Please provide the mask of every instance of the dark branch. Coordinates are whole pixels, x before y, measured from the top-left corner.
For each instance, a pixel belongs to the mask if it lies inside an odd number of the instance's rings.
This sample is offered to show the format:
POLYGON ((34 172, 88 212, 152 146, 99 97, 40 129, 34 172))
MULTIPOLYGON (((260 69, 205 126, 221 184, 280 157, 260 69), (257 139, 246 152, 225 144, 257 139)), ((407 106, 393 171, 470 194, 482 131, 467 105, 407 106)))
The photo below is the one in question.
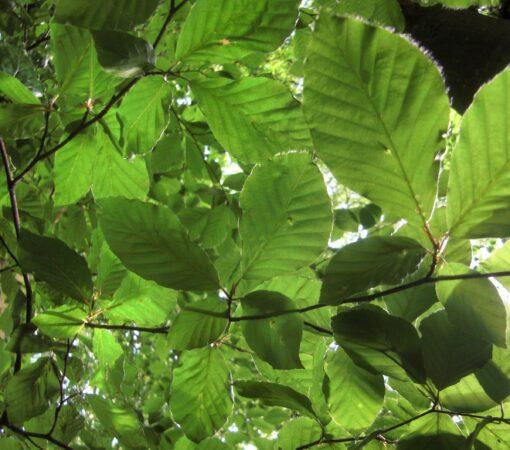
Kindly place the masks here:
POLYGON ((168 15, 167 16, 162 27, 159 32, 153 44, 153 48, 156 48, 159 44, 165 33, 171 21, 177 12, 186 4, 188 0, 183 0, 179 5, 175 6, 175 0, 171 0, 171 3, 168 15))
POLYGON ((153 328, 147 327, 141 327, 125 325, 116 325, 104 324, 92 323, 88 322, 83 325, 88 328, 92 328, 112 330, 134 331, 139 332, 145 332, 159 334, 166 334, 170 328, 167 326, 157 327, 153 328))
POLYGON ((71 447, 47 434, 43 433, 30 432, 18 427, 8 423, 3 424, 9 429, 14 432, 24 437, 29 440, 32 438, 36 438, 45 440, 55 445, 60 448, 68 450, 73 450, 71 447))
MULTIPOLYGON (((17 238, 19 239, 21 228, 20 216, 15 191, 15 184, 10 166, 10 162, 6 146, 4 140, 0 137, 0 151, 5 171, 7 185, 10 201, 13 220, 17 238)), ((32 289, 29 277, 24 271, 21 271, 24 282, 26 293, 26 317, 25 321, 27 324, 31 322, 32 314, 32 308, 33 296, 32 289)), ((21 367, 21 360, 22 358, 21 351, 17 352, 14 368, 14 373, 18 372, 21 367)), ((3 244, 14 259, 19 266, 19 262, 14 255, 9 249, 5 241, 2 239, 3 244)))
POLYGON ((303 450, 314 447, 321 444, 330 444, 363 441, 367 439, 380 439, 385 437, 383 435, 397 429, 407 425, 430 414, 444 414, 452 416, 468 417, 481 420, 487 420, 491 422, 510 424, 510 419, 498 418, 490 416, 482 416, 445 410, 439 410, 434 407, 426 411, 410 418, 395 425, 385 428, 377 430, 367 435, 358 437, 332 438, 326 438, 322 437, 317 440, 301 446, 295 450, 303 450))
MULTIPOLYGON (((445 281, 449 281, 506 277, 510 276, 510 271, 501 271, 503 272, 481 273, 473 273, 454 275, 449 275, 433 277, 426 277, 398 286, 368 295, 356 297, 350 297, 342 300, 337 304, 362 303, 369 302, 380 298, 426 284, 432 284, 445 281)), ((236 322, 250 320, 261 320, 283 315, 295 313, 304 313, 326 307, 331 307, 336 305, 322 304, 316 304, 304 308, 292 309, 264 314, 246 316, 232 317, 231 321, 236 322)), ((196 311, 206 313, 206 311, 196 311)))

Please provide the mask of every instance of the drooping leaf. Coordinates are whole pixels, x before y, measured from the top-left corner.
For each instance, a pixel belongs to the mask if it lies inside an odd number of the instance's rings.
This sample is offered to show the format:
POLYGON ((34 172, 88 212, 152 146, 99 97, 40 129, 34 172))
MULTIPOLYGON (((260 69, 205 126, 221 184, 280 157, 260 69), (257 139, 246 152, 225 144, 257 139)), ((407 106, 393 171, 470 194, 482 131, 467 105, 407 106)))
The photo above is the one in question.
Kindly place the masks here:
MULTIPOLYGON (((296 313, 291 313, 265 319, 243 321, 242 327, 244 336, 251 349, 263 360, 269 363, 274 369, 293 369, 302 367, 299 354, 303 326, 301 317, 296 313)), ((242 300, 243 315, 252 316, 276 313, 288 310, 296 309, 293 302, 282 294, 266 291, 257 291, 245 296, 242 300)))
POLYGON ((173 379, 173 391, 170 402, 170 408, 174 418, 191 440, 198 442, 214 434, 226 421, 232 410, 232 401, 229 390, 229 372, 228 367, 220 351, 216 348, 209 348, 190 350, 182 354, 181 359, 182 365, 174 370, 173 379))
POLYGON ((171 85, 160 77, 147 77, 139 82, 129 92, 124 99, 118 111, 122 124, 126 151, 134 153, 146 153, 154 147, 161 137, 168 123, 169 117, 169 108, 171 101, 171 85))
POLYGON ((101 368, 112 368, 118 359, 122 357, 123 353, 122 348, 110 331, 106 329, 95 329, 92 341, 92 346, 94 354, 98 360, 99 364, 101 368))
POLYGON ((314 418, 315 414, 309 398, 289 387, 275 383, 265 382, 260 382, 247 380, 245 381, 236 381, 235 386, 238 393, 243 397, 254 399, 258 399, 267 406, 278 406, 290 409, 298 412, 301 414, 314 418))
POLYGON ((341 248, 333 257, 326 268, 321 293, 321 303, 332 304, 340 304, 345 299, 352 295, 383 284, 398 284, 409 274, 416 270, 420 262, 426 254, 426 250, 414 240, 408 238, 395 236, 374 236, 359 241, 341 248))
POLYGON ((405 39, 386 30, 372 27, 354 19, 337 18, 326 15, 320 19, 310 44, 305 76, 304 106, 312 131, 312 136, 317 152, 340 182, 373 201, 385 211, 423 228, 432 210, 436 189, 437 168, 434 161, 442 133, 448 127, 449 107, 442 80, 437 68, 420 50, 405 39))
POLYGON ((242 277, 247 280, 263 280, 294 271, 314 261, 325 248, 331 229, 331 207, 322 176, 307 154, 294 153, 277 157, 271 161, 256 167, 244 185, 240 201, 243 214, 240 224, 240 231, 242 238, 242 277))
POLYGON ((337 350, 326 359, 325 370, 328 380, 328 403, 330 412, 333 419, 337 424, 356 434, 368 428, 374 421, 382 407, 385 393, 384 381, 382 375, 375 375, 358 366, 341 350, 337 350))
POLYGON ((27 273, 32 273, 38 278, 48 283, 54 288, 66 295, 78 300, 88 302, 92 293, 92 285, 91 274, 84 258, 72 250, 61 240, 38 235, 26 230, 22 230, 18 244, 18 253, 21 265, 27 273))
POLYGON ((175 215, 168 209, 133 200, 127 200, 119 197, 100 200, 100 224, 110 247, 128 269, 149 280, 155 281, 163 286, 180 290, 214 290, 219 286, 216 271, 206 254, 195 244, 191 242, 184 229, 175 215))
POLYGON ((188 64, 200 64, 207 62, 218 64, 239 60, 253 52, 268 52, 279 46, 290 33, 297 17, 299 2, 295 0, 199 0, 195 4, 185 22, 177 43, 175 59, 188 64))
POLYGON ((440 390, 455 383, 465 376, 482 367, 491 358, 491 345, 469 335, 461 328, 453 326, 449 321, 445 311, 439 311, 425 318, 420 325, 420 330, 422 338, 423 353, 427 375, 440 390))
POLYGON ((106 4, 100 0, 58 0, 54 18, 59 23, 69 23, 80 27, 98 30, 104 29, 109 30, 131 30, 137 25, 146 21, 154 11, 158 4, 158 0, 111 0, 106 4))
POLYGON ((462 121, 460 137, 454 149, 451 165, 447 199, 447 218, 450 235, 464 238, 507 237, 510 232, 508 225, 510 217, 508 213, 510 203, 509 178, 510 157, 507 149, 510 144, 505 117, 508 111, 508 101, 510 82, 510 71, 506 70, 480 89, 462 121))
MULTIPOLYGON (((458 327, 477 338, 485 340, 501 347, 506 347, 508 304, 498 292, 495 286, 487 279, 474 279, 472 280, 465 280, 447 281, 437 284, 436 289, 439 299, 447 311, 449 320, 458 327)), ((441 267, 438 274, 448 276, 470 273, 470 268, 457 263, 451 263, 441 267)))
POLYGON ((300 105, 283 85, 272 79, 261 77, 252 77, 235 81, 225 78, 200 78, 191 82, 192 90, 209 124, 214 135, 223 147, 242 162, 260 162, 281 151, 307 149, 311 145, 308 127, 305 122, 300 105))
POLYGON ((106 431, 118 439, 122 443, 127 446, 137 448, 142 448, 147 446, 143 428, 139 420, 134 411, 129 408, 113 404, 109 401, 97 395, 89 395, 86 399, 94 414, 99 420, 106 431))
POLYGON ((402 380, 406 380, 408 376, 417 381, 424 381, 425 376, 420 341, 416 329, 403 319, 390 315, 381 309, 376 307, 356 308, 347 311, 341 312, 332 319, 332 326, 335 339, 344 349, 354 362, 364 368, 373 372, 380 373, 402 380))
POLYGON ((15 424, 20 425, 30 418, 35 417, 45 412, 49 405, 51 399, 59 390, 59 383, 53 366, 49 358, 41 358, 36 362, 22 369, 10 379, 5 388, 4 394, 4 398, 7 415, 9 422, 15 424))
POLYGON ((29 104, 40 105, 40 100, 35 96, 33 92, 29 89, 19 80, 15 77, 8 74, 0 71, 0 93, 2 94, 10 100, 15 103, 24 104, 29 104))
POLYGON ((154 67, 156 58, 152 46, 145 40, 123 32, 122 31, 92 31, 96 51, 99 62, 105 71, 123 78, 133 78, 141 75, 146 71, 154 67))
POLYGON ((214 298, 203 301, 195 302, 189 305, 190 309, 184 308, 173 321, 168 336, 168 343, 170 348, 178 350, 187 350, 197 348, 204 347, 213 342, 220 337, 227 325, 227 317, 226 319, 227 308, 226 303, 214 298), (222 315, 225 317, 219 317, 206 314, 209 312, 222 315), (206 312, 198 312, 197 310, 204 311, 206 312))

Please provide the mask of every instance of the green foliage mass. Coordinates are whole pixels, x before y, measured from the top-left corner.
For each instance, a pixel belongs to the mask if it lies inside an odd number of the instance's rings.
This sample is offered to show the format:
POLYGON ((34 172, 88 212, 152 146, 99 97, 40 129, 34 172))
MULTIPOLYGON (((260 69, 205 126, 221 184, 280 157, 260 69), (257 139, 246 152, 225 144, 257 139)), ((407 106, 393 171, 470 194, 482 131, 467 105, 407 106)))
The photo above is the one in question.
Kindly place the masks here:
MULTIPOLYGON (((406 36, 405 1, 381 0, 0 0, 0 330, 0 449, 294 450, 299 449, 510 450, 510 335, 510 103, 510 70, 504 70, 480 89, 462 118, 451 109, 448 89, 436 61, 406 36)), ((455 8, 498 6, 496 0, 423 1, 455 8)))

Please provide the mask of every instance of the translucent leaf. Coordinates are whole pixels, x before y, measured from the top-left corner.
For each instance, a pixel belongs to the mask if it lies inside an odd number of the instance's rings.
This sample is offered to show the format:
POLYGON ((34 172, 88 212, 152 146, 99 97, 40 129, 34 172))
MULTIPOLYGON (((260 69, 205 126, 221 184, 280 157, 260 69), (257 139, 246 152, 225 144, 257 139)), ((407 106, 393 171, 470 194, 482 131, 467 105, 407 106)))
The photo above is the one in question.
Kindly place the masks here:
POLYGON ((447 129, 449 117, 449 105, 440 74, 435 66, 420 50, 405 39, 386 30, 375 28, 353 19, 337 18, 321 15, 309 48, 305 77, 304 108, 311 127, 313 140, 318 154, 341 183, 373 201, 386 212, 423 227, 431 213, 436 191, 437 166, 434 161, 439 148, 442 132, 447 129))
POLYGON ((309 155, 304 153, 293 153, 276 157, 271 161, 256 167, 248 178, 241 194, 240 203, 243 213, 240 224, 240 231, 242 238, 242 277, 247 280, 263 280, 292 272, 313 262, 325 248, 330 234, 332 218, 330 201, 321 173, 311 160, 309 155))
POLYGON ((196 442, 200 441, 214 434, 226 421, 232 410, 232 402, 229 385, 229 372, 228 367, 220 351, 216 348, 209 348, 190 350, 183 353, 181 357, 181 365, 174 370, 172 387, 173 391, 170 402, 170 407, 174 419, 183 429, 187 437, 196 442))
POLYGON ((328 402, 331 415, 334 421, 339 425, 356 434, 361 432, 367 428, 373 423, 382 407, 385 393, 384 381, 382 375, 375 375, 358 366, 341 350, 337 350, 326 358, 325 370, 328 380, 327 386, 328 392, 328 402))
POLYGON ((260 162, 281 151, 307 149, 311 145, 308 127, 304 119, 300 105, 283 85, 272 79, 261 77, 247 77, 236 81, 225 78, 199 78, 191 82, 192 90, 207 120, 215 137, 223 147, 242 162, 260 162))
POLYGON ((290 33, 297 17, 299 2, 295 0, 199 0, 195 4, 185 22, 178 39, 175 58, 186 63, 196 63, 211 62, 217 64, 239 60, 255 51, 266 52, 273 50, 281 44, 290 33))
POLYGON ((215 290, 218 286, 217 273, 207 255, 196 244, 192 243, 177 217, 169 209, 134 200, 128 200, 117 197, 100 200, 100 223, 106 239, 111 249, 119 258, 127 268, 146 279, 155 281, 163 286, 180 290, 215 290))
POLYGON ((510 224, 510 180, 509 176, 510 160, 508 149, 510 143, 506 116, 509 110, 510 94, 510 70, 505 70, 480 89, 462 120, 460 136, 454 149, 451 164, 447 200, 447 218, 450 236, 472 238, 495 237, 507 237, 510 233, 509 222, 510 224))

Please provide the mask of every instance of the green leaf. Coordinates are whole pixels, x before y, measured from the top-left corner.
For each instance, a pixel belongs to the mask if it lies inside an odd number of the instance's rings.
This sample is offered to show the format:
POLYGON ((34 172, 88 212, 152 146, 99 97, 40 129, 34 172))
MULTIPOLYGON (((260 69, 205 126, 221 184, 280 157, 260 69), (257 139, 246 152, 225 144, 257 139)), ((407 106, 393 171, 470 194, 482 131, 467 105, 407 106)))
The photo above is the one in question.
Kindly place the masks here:
POLYGON ((111 73, 119 77, 126 78, 133 78, 141 75, 154 66, 156 58, 154 51, 151 45, 145 40, 126 33, 115 31, 92 31, 96 51, 99 62, 106 72, 111 73))
POLYGON ((178 219, 169 209, 152 205, 135 200, 128 200, 117 197, 100 200, 100 224, 110 248, 128 269, 146 279, 155 281, 163 286, 180 290, 214 290, 218 288, 218 281, 217 274, 208 257, 196 244, 192 243, 178 219))
POLYGON ((59 239, 46 237, 35 234, 27 230, 22 230, 18 244, 18 254, 21 266, 28 273, 33 273, 36 277, 47 283, 67 296, 81 301, 90 302, 92 291, 91 274, 84 258, 76 253, 59 239))
POLYGON ((187 437, 196 442, 200 441, 212 435, 223 426, 232 411, 233 405, 230 392, 229 369, 219 349, 210 347, 208 348, 185 351, 180 358, 182 365, 174 369, 172 386, 173 390, 170 402, 170 407, 174 419, 183 429, 187 437))
POLYGON ((110 331, 106 329, 94 329, 94 333, 92 341, 92 348, 101 368, 105 369, 114 367, 117 360, 122 357, 123 353, 122 348, 110 331))
POLYGON ((271 406, 278 406, 290 409, 298 412, 303 415, 315 418, 315 414, 310 399, 304 395, 287 386, 275 383, 246 380, 247 381, 235 381, 235 388, 240 396, 252 399, 259 399, 264 405, 271 406))
POLYGON ((123 444, 130 447, 139 448, 147 448, 147 442, 144 434, 144 430, 135 412, 129 408, 124 407, 112 404, 111 402, 97 395, 87 395, 87 401, 94 414, 99 420, 104 429, 119 440, 123 444))
MULTIPOLYGON (((496 287, 487 279, 473 279, 466 280, 445 281, 436 285, 436 291, 439 299, 447 311, 449 320, 458 327, 477 338, 488 341, 501 347, 506 347, 508 305, 506 301, 500 296, 496 287)), ((448 276, 470 273, 474 272, 465 266, 457 263, 453 263, 441 266, 438 274, 448 276)))
POLYGON ((466 333, 463 328, 458 328, 450 323, 445 311, 439 311, 425 318, 420 325, 420 330, 422 337, 423 356, 428 377, 432 380, 439 390, 456 383, 465 376, 482 367, 491 358, 491 345, 466 333))
POLYGON ((147 77, 138 82, 128 93, 125 97, 118 111, 118 114, 122 123, 126 151, 134 153, 145 153, 152 149, 162 136, 162 134, 168 124, 169 118, 169 109, 171 101, 171 84, 167 82, 161 77, 147 77))
POLYGON ((400 317, 411 323, 438 301, 434 285, 432 284, 424 284, 424 285, 416 287, 384 297, 384 301, 389 313, 395 316, 400 317))
POLYGON ((294 450, 302 446, 316 441, 321 437, 322 433, 321 427, 317 422, 306 417, 300 417, 291 420, 285 424, 278 433, 278 439, 276 445, 276 450, 294 450))
POLYGON ((453 420, 449 416, 441 414, 431 414, 411 424, 411 429, 397 444, 397 450, 444 450, 463 449, 465 444, 466 440, 453 420))
POLYGON ((356 308, 342 312, 332 318, 332 326, 336 342, 345 350, 355 363, 366 369, 376 373, 381 373, 400 380, 406 381, 408 376, 417 381, 421 382, 425 379, 420 341, 416 330, 411 324, 400 318, 388 314, 380 308, 371 306, 367 308, 356 308))
POLYGON ((472 238, 495 237, 507 237, 510 233, 509 220, 510 199, 509 182, 510 155, 507 151, 510 142, 505 117, 509 110, 510 70, 505 70, 480 89, 462 121, 460 137, 454 149, 451 164, 447 200, 447 218, 450 236, 472 238))
POLYGON ((227 313, 226 302, 220 301, 216 298, 211 298, 204 301, 200 301, 194 302, 184 307, 173 321, 168 334, 168 344, 171 349, 180 350, 186 350, 203 347, 217 340, 223 334, 228 322, 226 317, 227 313), (224 315, 224 318, 208 315, 205 313, 210 312, 224 315), (197 310, 202 310, 206 312, 198 312, 197 310), (191 307, 188 311, 187 306, 191 307))
POLYGON ((113 30, 130 30, 147 20, 155 10, 158 4, 158 0, 111 0, 106 4, 100 0, 58 0, 54 18, 57 23, 69 23, 80 27, 98 30, 104 29, 113 30))
POLYGON ((309 155, 304 153, 294 153, 276 157, 271 161, 256 167, 248 178, 241 194, 240 203, 243 213, 240 224, 240 231, 242 238, 242 277, 247 280, 263 280, 294 271, 314 261, 325 248, 331 231, 331 205, 321 173, 311 160, 309 155))
POLYGON ((224 78, 197 78, 191 82, 192 90, 200 106, 215 137, 222 146, 236 158, 243 162, 260 162, 277 153, 288 150, 308 149, 311 145, 309 131, 304 119, 300 104, 294 99, 288 89, 273 79, 261 77, 249 77, 237 81, 224 78))
POLYGON ((228 205, 220 205, 207 211, 199 220, 194 222, 190 228, 190 234, 193 239, 199 241, 201 245, 207 248, 214 248, 223 243, 229 234, 232 234, 232 230, 237 228, 237 219, 228 205))
POLYGON ((83 104, 90 99, 94 101, 108 97, 112 94, 115 78, 103 70, 99 63, 92 35, 88 30, 67 25, 61 25, 53 23, 50 28, 52 61, 55 66, 55 75, 59 85, 59 94, 64 96, 70 105, 83 104))
MULTIPOLYGON (((481 268, 486 272, 494 272, 505 271, 510 268, 510 241, 507 241, 503 246, 495 250, 490 254, 489 258, 481 263, 481 268)), ((500 277, 496 279, 500 283, 505 287, 507 291, 510 291, 510 277, 500 277)))
POLYGON ((95 286, 98 292, 102 295, 107 296, 111 296, 119 287, 127 274, 127 270, 122 264, 120 260, 115 256, 106 243, 104 243, 101 248, 97 270, 97 276, 95 286))
POLYGON ((94 169, 92 175, 92 191, 95 198, 100 199, 107 197, 121 196, 130 199, 145 199, 149 190, 149 177, 144 159, 138 157, 129 159, 125 159, 117 150, 112 142, 106 136, 102 136, 102 146, 98 149, 97 157, 94 163, 94 169))
POLYGON ((433 206, 436 190, 437 167, 434 162, 440 143, 442 132, 448 128, 449 104, 439 72, 432 62, 415 46, 405 39, 386 30, 375 28, 353 19, 337 18, 322 14, 311 41, 306 65, 304 99, 304 108, 311 126, 312 136, 318 154, 341 183, 373 201, 386 212, 423 227, 430 215, 433 206))
POLYGON ((183 25, 177 44, 175 59, 189 64, 201 64, 207 62, 218 64, 239 60, 253 52, 268 52, 277 48, 290 33, 297 17, 299 1, 295 0, 198 0, 195 4, 183 25))
POLYGON ((21 81, 14 77, 4 72, 0 72, 0 92, 6 97, 14 103, 27 104, 40 105, 40 100, 35 96, 33 92, 24 85, 21 81))
POLYGON ((328 378, 327 388, 329 392, 327 396, 331 416, 336 423, 354 434, 360 433, 371 425, 376 418, 383 405, 385 390, 384 381, 382 375, 375 375, 358 366, 348 357, 346 353, 339 349, 326 358, 325 371, 328 378))
POLYGON ((79 134, 55 155, 54 176, 55 189, 54 200, 56 205, 70 205, 75 203, 87 194, 91 186, 92 182, 93 170, 99 143, 97 136, 92 132, 83 132, 79 134))
POLYGON ((0 135, 15 139, 30 138, 37 134, 42 128, 44 124, 43 117, 43 109, 41 105, 29 104, 0 104, 0 135))
MULTIPOLYGON (((242 328, 245 339, 252 350, 263 360, 267 362, 275 369, 289 369, 302 368, 299 353, 303 325, 301 316, 295 312, 265 319, 243 321, 242 328)), ((293 302, 282 294, 266 291, 258 291, 247 295, 241 300, 243 315, 251 316, 277 313, 283 311, 295 309, 293 302)))
POLYGON ((335 12, 342 15, 349 15, 362 17, 376 24, 395 28, 396 31, 403 32, 405 28, 405 18, 397 0, 343 0, 332 8, 335 12))
POLYGON ((408 275, 416 270, 420 262, 426 254, 426 250, 417 242, 406 237, 390 236, 373 236, 342 247, 333 257, 326 268, 323 280, 320 303, 336 305, 352 295, 383 284, 392 285, 400 283, 408 275))
POLYGON ((36 362, 23 368, 10 379, 7 384, 4 391, 4 398, 6 410, 9 422, 13 424, 20 425, 30 418, 35 417, 43 413, 48 409, 51 398, 59 392, 59 383, 52 363, 49 358, 41 358, 36 362))
POLYGON ((161 286, 152 281, 148 281, 131 273, 129 273, 123 280, 105 314, 112 321, 121 323, 132 322, 142 326, 158 326, 165 322, 177 303, 177 292, 161 286))
POLYGON ((48 310, 36 316, 32 321, 37 326, 40 331, 48 336, 59 339, 71 339, 80 332, 84 325, 84 321, 87 317, 87 313, 77 306, 63 305, 52 310, 48 310))

